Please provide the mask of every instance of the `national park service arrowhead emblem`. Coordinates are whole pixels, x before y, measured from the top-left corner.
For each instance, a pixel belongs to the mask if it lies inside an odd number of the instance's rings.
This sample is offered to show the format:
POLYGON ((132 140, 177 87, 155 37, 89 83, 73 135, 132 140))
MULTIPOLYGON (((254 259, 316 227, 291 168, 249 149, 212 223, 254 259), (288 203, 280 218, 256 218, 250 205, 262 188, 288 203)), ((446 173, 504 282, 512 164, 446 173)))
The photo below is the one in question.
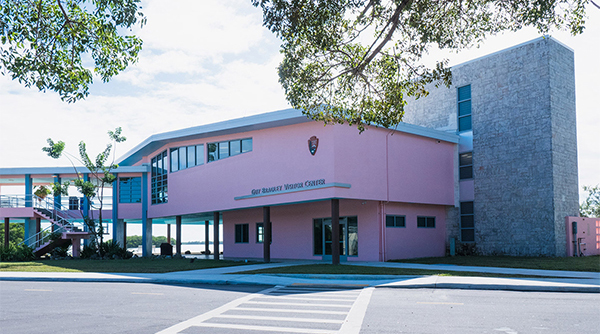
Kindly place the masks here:
POLYGON ((315 136, 313 136, 308 140, 308 144, 309 150, 312 155, 315 155, 316 152, 318 147, 319 139, 315 136))

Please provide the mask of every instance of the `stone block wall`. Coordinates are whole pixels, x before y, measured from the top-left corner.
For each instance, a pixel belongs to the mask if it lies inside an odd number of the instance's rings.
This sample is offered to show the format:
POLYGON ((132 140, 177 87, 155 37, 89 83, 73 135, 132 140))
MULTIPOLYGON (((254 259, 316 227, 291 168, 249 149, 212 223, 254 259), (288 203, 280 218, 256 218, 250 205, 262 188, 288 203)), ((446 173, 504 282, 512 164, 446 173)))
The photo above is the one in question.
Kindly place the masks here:
MULTIPOLYGON (((453 67, 453 87, 431 88, 429 97, 409 102, 406 109, 405 122, 453 132, 457 130, 457 87, 471 84, 472 100, 475 240, 478 250, 484 254, 564 256, 565 252, 564 218, 568 215, 578 215, 577 153, 575 115, 574 61, 573 52, 552 38, 547 37, 538 39, 453 67)), ((448 226, 454 226, 447 234, 459 240, 455 223, 448 221, 448 226)))

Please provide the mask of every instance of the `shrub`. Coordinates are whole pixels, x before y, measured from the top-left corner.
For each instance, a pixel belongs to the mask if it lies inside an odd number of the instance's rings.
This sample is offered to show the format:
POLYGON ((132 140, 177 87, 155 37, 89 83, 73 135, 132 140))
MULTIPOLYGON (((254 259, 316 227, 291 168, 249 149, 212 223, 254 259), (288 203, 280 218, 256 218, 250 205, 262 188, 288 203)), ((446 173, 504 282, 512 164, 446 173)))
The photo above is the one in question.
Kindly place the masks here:
POLYGON ((117 258, 120 259, 128 259, 132 257, 133 253, 126 250, 126 248, 121 247, 118 243, 114 243, 111 239, 101 245, 101 254, 102 252, 106 258, 113 259, 117 258))
POLYGON ((90 243, 90 244, 83 247, 83 249, 80 253, 80 258, 84 259, 88 259, 93 257, 95 255, 97 256, 98 249, 95 243, 90 243))
POLYGON ((0 248, 0 261, 30 261, 36 259, 32 248, 24 244, 17 246, 11 244, 7 247, 0 248))

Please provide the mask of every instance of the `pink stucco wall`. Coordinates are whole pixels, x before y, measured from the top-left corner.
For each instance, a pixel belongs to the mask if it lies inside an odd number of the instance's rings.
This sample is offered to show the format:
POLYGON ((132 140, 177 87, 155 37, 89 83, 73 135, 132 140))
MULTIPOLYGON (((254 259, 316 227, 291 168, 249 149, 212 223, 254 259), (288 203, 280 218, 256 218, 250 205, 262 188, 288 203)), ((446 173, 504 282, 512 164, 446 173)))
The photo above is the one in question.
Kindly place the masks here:
MULTIPOLYGON (((309 259, 320 260, 322 256, 313 256, 313 218, 331 218, 331 201, 320 201, 316 202, 271 207, 271 217, 273 234, 271 248, 271 259, 309 259)), ((263 243, 256 243, 256 223, 263 221, 263 213, 262 208, 256 208, 235 211, 223 212, 223 248, 225 257, 240 258, 263 258, 263 243), (235 243, 235 224, 245 224, 249 224, 249 243, 235 243)), ((340 200, 340 217, 349 216, 356 216, 358 220, 358 256, 348 256, 346 261, 380 261, 380 217, 378 213, 378 202, 370 201, 346 200, 340 200)))
POLYGON ((3 219, 7 217, 10 218, 33 218, 34 216, 33 208, 29 207, 21 207, 17 208, 0 208, 0 218, 3 219))
POLYGON ((454 144, 404 133, 376 128, 372 128, 360 134, 355 128, 341 125, 324 126, 316 122, 305 123, 237 134, 171 144, 155 151, 149 158, 172 147, 253 137, 253 151, 191 168, 168 174, 168 203, 148 206, 149 218, 256 207, 311 201, 335 197, 340 198, 452 205, 454 201, 453 182, 454 144), (236 200, 234 197, 250 195, 251 190, 324 178, 325 183, 341 183, 350 184, 351 188, 335 187, 236 200), (308 151, 308 138, 314 135, 319 138, 318 150, 314 156, 308 151))
MULTIPOLYGON (((358 216, 358 243, 359 255, 355 257, 348 257, 347 261, 376 261, 422 257, 444 256, 446 249, 446 207, 438 205, 384 203, 375 201, 340 200, 340 216, 358 216), (406 228, 385 228, 385 214, 406 216, 406 228), (417 216, 436 216, 436 228, 417 228, 417 216), (380 243, 383 238, 386 244, 380 243)), ((273 241, 271 245, 271 257, 275 259, 310 259, 319 260, 323 257, 313 255, 313 219, 331 217, 330 201, 315 202, 283 206, 275 206, 271 208, 271 217, 273 233, 273 241)), ((263 258, 263 243, 256 243, 256 223, 263 220, 262 208, 225 212, 223 216, 223 234, 224 256, 235 258, 263 258), (235 243, 235 224, 249 224, 249 243, 235 243)))
POLYGON ((576 238, 580 239, 581 245, 579 248, 581 252, 585 256, 596 255, 600 255, 600 218, 572 217, 565 217, 567 248, 566 256, 573 256, 574 252, 574 238, 572 232, 572 223, 577 221, 577 233, 576 238))
POLYGON ((437 205, 404 204, 398 203, 386 203, 384 208, 386 215, 394 215, 405 216, 406 227, 386 227, 384 231, 385 239, 385 260, 413 258, 420 257, 437 257, 444 256, 446 251, 446 207, 437 205), (417 227, 417 216, 432 216, 436 218, 435 228, 421 228, 417 227))

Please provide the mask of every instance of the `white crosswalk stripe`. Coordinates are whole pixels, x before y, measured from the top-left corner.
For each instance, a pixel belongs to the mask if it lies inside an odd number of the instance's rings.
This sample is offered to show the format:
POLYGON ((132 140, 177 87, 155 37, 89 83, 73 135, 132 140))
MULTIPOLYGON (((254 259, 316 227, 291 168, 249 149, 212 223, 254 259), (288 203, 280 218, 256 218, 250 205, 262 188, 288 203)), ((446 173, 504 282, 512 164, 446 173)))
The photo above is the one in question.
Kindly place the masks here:
POLYGON ((237 332, 252 332, 307 333, 319 334, 324 333, 359 333, 370 299, 373 288, 362 288, 326 287, 305 285, 307 286, 279 286, 240 298, 211 311, 178 324, 159 332, 158 334, 195 333, 210 333, 215 330, 229 330, 237 332))

